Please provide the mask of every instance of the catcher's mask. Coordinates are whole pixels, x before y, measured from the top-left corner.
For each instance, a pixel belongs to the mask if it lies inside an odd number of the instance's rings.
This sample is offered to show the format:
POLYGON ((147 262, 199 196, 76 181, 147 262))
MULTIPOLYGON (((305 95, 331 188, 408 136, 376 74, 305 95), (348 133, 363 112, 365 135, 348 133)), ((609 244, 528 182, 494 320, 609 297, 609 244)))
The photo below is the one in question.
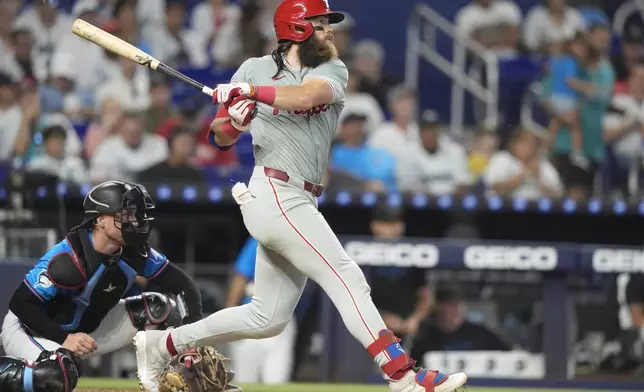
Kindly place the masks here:
POLYGON ((85 212, 85 219, 79 226, 89 228, 100 215, 114 216, 114 225, 121 231, 124 243, 143 255, 147 254, 146 246, 154 218, 149 215, 150 211, 155 208, 155 204, 145 188, 141 185, 122 181, 109 181, 98 185, 90 190, 85 198, 83 205, 85 212))

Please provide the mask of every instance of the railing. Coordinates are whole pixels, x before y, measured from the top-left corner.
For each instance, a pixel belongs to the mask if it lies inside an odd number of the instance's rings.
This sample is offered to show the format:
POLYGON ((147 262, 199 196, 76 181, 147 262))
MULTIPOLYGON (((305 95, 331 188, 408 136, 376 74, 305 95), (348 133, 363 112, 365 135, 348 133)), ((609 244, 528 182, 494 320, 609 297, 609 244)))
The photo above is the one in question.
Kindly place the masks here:
POLYGON ((484 123, 493 127, 498 125, 498 95, 499 76, 498 65, 496 56, 488 51, 481 45, 458 32, 452 23, 425 4, 418 4, 412 14, 408 29, 408 36, 406 60, 405 81, 408 85, 417 87, 419 82, 419 70, 421 57, 452 79, 451 106, 451 118, 450 127, 453 132, 461 132, 464 125, 465 103, 465 92, 467 91, 484 104, 485 108, 484 123), (438 52, 436 36, 439 30, 453 39, 453 50, 451 61, 438 52), (467 72, 468 64, 468 56, 484 64, 486 81, 485 85, 467 72))
POLYGON ((49 249, 55 245, 59 240, 54 229, 20 228, 9 228, 7 229, 0 227, 0 259, 10 259, 17 260, 34 258, 38 259, 49 249))

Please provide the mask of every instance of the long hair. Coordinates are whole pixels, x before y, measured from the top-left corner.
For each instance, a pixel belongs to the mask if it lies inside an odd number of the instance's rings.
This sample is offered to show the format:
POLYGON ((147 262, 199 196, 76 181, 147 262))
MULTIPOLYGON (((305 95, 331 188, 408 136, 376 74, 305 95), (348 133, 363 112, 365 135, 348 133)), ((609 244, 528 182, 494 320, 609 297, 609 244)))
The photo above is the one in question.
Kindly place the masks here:
POLYGON ((271 54, 272 57, 277 66, 277 70, 273 78, 277 78, 282 71, 288 70, 285 61, 284 56, 292 46, 292 41, 282 41, 278 43, 278 46, 271 54))

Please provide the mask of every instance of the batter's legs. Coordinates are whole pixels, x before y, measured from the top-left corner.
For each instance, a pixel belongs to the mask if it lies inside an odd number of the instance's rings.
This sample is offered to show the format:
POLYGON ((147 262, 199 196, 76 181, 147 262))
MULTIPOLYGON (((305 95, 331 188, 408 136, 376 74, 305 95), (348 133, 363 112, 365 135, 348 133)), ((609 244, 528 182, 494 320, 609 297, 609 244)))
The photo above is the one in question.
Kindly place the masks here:
POLYGON ((216 344, 244 339, 256 339, 272 337, 282 332, 289 323, 306 283, 307 278, 282 256, 260 243, 257 252, 255 276, 255 294, 249 304, 222 310, 198 322, 178 328, 171 332, 174 345, 178 351, 182 352, 190 348, 216 344))

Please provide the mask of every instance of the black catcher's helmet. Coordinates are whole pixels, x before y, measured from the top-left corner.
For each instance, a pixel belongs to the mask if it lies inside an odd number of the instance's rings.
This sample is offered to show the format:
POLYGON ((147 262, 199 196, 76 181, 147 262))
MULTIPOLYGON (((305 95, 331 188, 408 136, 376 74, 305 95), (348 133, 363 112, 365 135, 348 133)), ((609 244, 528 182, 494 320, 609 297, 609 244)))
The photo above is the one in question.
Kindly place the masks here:
POLYGON ((124 242, 128 245, 134 247, 137 252, 147 256, 146 244, 151 230, 151 223, 154 218, 149 215, 150 211, 155 208, 155 204, 143 185, 120 181, 107 181, 92 188, 85 197, 83 204, 85 218, 80 226, 89 229, 99 215, 111 215, 115 217, 115 226, 121 230, 124 242))

